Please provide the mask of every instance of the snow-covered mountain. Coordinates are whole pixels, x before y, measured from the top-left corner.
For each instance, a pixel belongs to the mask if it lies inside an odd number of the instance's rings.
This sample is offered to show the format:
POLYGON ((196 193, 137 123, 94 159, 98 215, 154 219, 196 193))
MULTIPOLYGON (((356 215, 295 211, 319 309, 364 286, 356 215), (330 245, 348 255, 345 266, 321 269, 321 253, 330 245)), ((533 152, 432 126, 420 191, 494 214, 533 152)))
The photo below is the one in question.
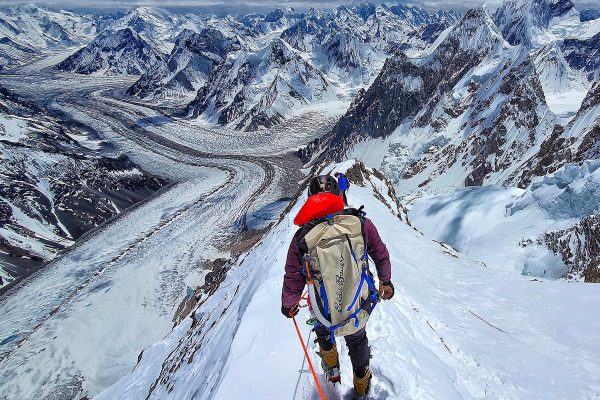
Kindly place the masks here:
POLYGON ((530 52, 529 47, 509 45, 484 9, 468 11, 459 22, 439 37, 426 54, 412 59, 401 53, 388 59, 383 69, 368 90, 362 91, 325 140, 333 155, 343 158, 340 148, 377 166, 382 166, 405 191, 488 184, 497 184, 527 186, 533 175, 543 175, 569 162, 581 161, 586 158, 571 156, 582 152, 577 147, 584 142, 593 147, 598 139, 592 133, 598 124, 594 103, 597 87, 592 87, 600 72, 596 36, 586 39, 564 39, 530 52), (553 161, 564 160, 559 166, 549 161, 548 148, 558 149, 565 140, 573 145, 568 147, 569 155, 552 157, 553 161), (576 107, 567 119, 556 118, 557 107, 571 108, 576 107), (545 160, 552 168, 533 167, 545 160), (565 96, 571 94, 570 103, 566 105, 565 96))
POLYGON ((253 14, 240 20, 258 34, 257 39, 242 51, 230 53, 226 61, 219 66, 190 106, 192 116, 221 124, 232 124, 239 129, 254 129, 279 123, 302 109, 327 101, 347 103, 358 88, 368 85, 380 70, 386 57, 401 48, 407 51, 420 51, 456 20, 456 14, 439 12, 431 15, 420 9, 405 6, 389 7, 385 5, 364 4, 352 7, 341 6, 330 12, 313 9, 304 14, 280 10, 272 15, 262 16, 253 14), (273 63, 273 48, 278 52, 283 49, 287 57, 295 60, 293 65, 287 65, 287 61, 273 63), (238 68, 243 65, 243 73, 238 75, 238 68), (258 50, 252 50, 259 43, 258 50))
POLYGON ((340 120, 333 131, 334 135, 343 136, 347 133, 354 132, 358 134, 376 137, 389 135, 407 116, 423 107, 425 103, 434 104, 436 99, 430 96, 443 94, 437 88, 453 87, 473 66, 479 64, 490 52, 499 53, 505 45, 501 37, 483 10, 474 10, 468 12, 440 41, 434 44, 425 56, 411 60, 402 52, 388 59, 383 69, 371 87, 359 95, 345 117, 340 120), (383 93, 393 93, 391 97, 385 97, 383 93))
POLYGON ((112 158, 101 155, 102 143, 86 136, 86 132, 70 127, 68 123, 47 115, 44 110, 20 98, 6 89, 0 89, 0 221, 0 273, 5 285, 13 279, 27 276, 39 266, 41 262, 51 259, 60 251, 72 245, 82 234, 120 212, 129 206, 147 197, 166 183, 146 173, 126 158, 112 158))
POLYGON ((265 34, 283 30, 296 23, 299 19, 303 18, 303 14, 295 11, 293 8, 289 7, 285 9, 278 8, 265 14, 259 13, 253 13, 243 16, 238 20, 256 34, 265 34))
POLYGON ((493 16, 496 23, 509 43, 514 45, 521 44, 532 47, 538 47, 549 44, 557 40, 568 38, 576 38, 583 39, 591 37, 600 31, 600 21, 586 18, 582 21, 579 12, 570 0, 506 0, 496 11, 493 16))
POLYGON ((510 0, 504 2, 494 15, 494 19, 507 41, 513 45, 522 44, 529 45, 538 45, 543 42, 549 30, 553 25, 566 24, 576 21, 576 26, 580 21, 579 14, 574 5, 570 0, 510 0))
MULTIPOLYGON (((353 181, 349 199, 352 204, 363 205, 389 248, 396 298, 378 305, 366 327, 372 352, 371 367, 374 372, 371 395, 378 399, 454 398, 459 399, 544 397, 584 398, 596 392, 588 383, 599 380, 596 364, 600 350, 595 344, 595 330, 600 328, 594 313, 599 303, 597 287, 542 280, 498 271, 457 252, 448 245, 429 239, 400 219, 392 197, 387 194, 385 178, 371 170, 355 168, 350 162, 326 167, 326 171, 350 169, 362 179, 353 181), (572 366, 583 358, 590 360, 589 374, 571 374, 572 366), (569 350, 547 352, 548 346, 569 350), (516 367, 517 359, 527 367, 516 367)), ((222 284, 210 296, 200 287, 196 293, 199 305, 162 340, 142 351, 135 369, 95 398, 102 400, 122 397, 130 399, 187 399, 191 396, 200 399, 228 399, 250 397, 257 399, 287 398, 310 399, 318 397, 314 382, 303 361, 303 353, 292 323, 278 314, 283 272, 287 248, 297 228, 292 221, 304 199, 305 194, 273 229, 248 253, 232 263, 222 284), (249 371, 259 366, 261 374, 277 384, 269 384, 249 371)), ((320 368, 309 326, 298 322, 327 399, 351 397, 351 365, 342 344, 341 359, 342 383, 334 386, 326 381, 320 368)), ((303 321, 311 316, 303 307, 296 319, 303 321)))
POLYGON ((128 28, 136 32, 145 41, 151 44, 154 49, 161 53, 168 54, 171 50, 176 37, 186 25, 188 22, 188 18, 174 14, 166 10, 154 7, 140 6, 130 11, 125 15, 112 23, 108 28, 110 31, 120 31, 128 28))
POLYGON ((157 51, 137 33, 129 27, 118 31, 106 31, 98 36, 89 44, 56 65, 56 69, 87 75, 91 74, 104 75, 140 75, 157 67, 163 60, 165 56, 157 51))
POLYGON ((0 9, 0 68, 4 69, 22 65, 31 61, 42 52, 48 50, 58 50, 87 43, 99 32, 102 25, 101 18, 91 15, 80 15, 66 11, 55 12, 32 5, 25 5, 0 9))
POLYGON ((170 55, 163 63, 159 63, 155 68, 147 70, 145 74, 128 90, 129 94, 144 98, 155 95, 163 96, 182 95, 197 92, 206 82, 213 70, 229 52, 239 50, 241 45, 235 37, 226 37, 221 30, 209 27, 197 33, 187 28, 178 35, 170 55))
POLYGON ((339 114, 359 88, 369 84, 380 70, 386 57, 400 50, 413 54, 422 51, 457 20, 457 14, 450 11, 440 11, 430 14, 419 8, 400 5, 389 7, 384 4, 362 4, 353 6, 341 6, 331 11, 311 10, 302 14, 290 9, 278 9, 266 14, 253 13, 239 18, 172 14, 167 11, 146 7, 138 7, 107 26, 94 41, 58 65, 58 69, 82 73, 143 75, 127 92, 142 98, 197 98, 189 105, 190 115, 215 123, 227 124, 240 129, 255 129, 276 124, 324 101, 334 102, 328 108, 339 114), (289 49, 299 65, 282 68, 279 62, 269 66, 274 48, 289 49), (248 77, 234 81, 238 65, 249 65, 248 77), (307 78, 306 74, 321 75, 319 79, 307 78), (310 88, 310 81, 317 82, 317 87, 310 88))
POLYGON ((218 67, 210 78, 210 82, 199 91, 197 97, 190 106, 190 112, 194 118, 200 115, 214 122, 224 125, 234 121, 238 129, 255 129, 260 126, 270 126, 282 121, 292 110, 319 102, 335 99, 336 94, 325 76, 299 53, 282 39, 276 39, 258 53, 242 52, 231 54, 218 67))

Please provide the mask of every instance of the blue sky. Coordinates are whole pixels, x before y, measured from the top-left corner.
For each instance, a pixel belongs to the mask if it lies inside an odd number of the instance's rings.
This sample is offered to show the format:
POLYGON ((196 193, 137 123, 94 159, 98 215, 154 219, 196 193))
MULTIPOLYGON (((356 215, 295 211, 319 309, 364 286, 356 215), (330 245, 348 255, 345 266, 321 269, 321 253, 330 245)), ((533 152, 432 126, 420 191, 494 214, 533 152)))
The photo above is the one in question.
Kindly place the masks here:
MULTIPOLYGON (((328 0, 314 1, 290 0, 254 0, 248 1, 232 0, 110 0, 39 0, 34 2, 39 5, 55 8, 92 8, 104 10, 123 10, 141 5, 149 5, 167 8, 192 7, 205 11, 237 13, 255 10, 260 11, 290 6, 300 10, 315 6, 319 8, 327 8, 334 7, 340 4, 348 4, 362 2, 349 0, 343 1, 328 0)), ((486 3, 493 8, 503 0, 412 0, 401 2, 419 5, 429 10, 440 8, 446 9, 463 10, 479 6, 486 3)), ((578 9, 589 8, 600 8, 600 0, 572 0, 578 9)), ((31 3, 31 0, 0 0, 0 5, 31 3)), ((376 0, 370 0, 370 2, 379 2, 376 0)), ((394 3, 389 1, 385 3, 394 3)))

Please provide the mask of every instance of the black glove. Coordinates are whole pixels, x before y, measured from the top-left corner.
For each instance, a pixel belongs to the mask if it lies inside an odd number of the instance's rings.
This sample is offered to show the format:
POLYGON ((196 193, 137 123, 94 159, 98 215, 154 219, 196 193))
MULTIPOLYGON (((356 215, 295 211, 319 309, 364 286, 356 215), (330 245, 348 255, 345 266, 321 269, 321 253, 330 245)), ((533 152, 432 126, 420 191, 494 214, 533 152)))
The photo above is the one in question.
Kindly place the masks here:
POLYGON ((281 306, 281 310, 282 314, 288 318, 291 318, 297 315, 299 311, 299 308, 298 303, 291 308, 289 308, 284 305, 281 306))
POLYGON ((379 287, 379 293, 380 297, 384 300, 389 300, 393 297, 395 292, 394 287, 391 281, 386 281, 388 282, 380 282, 379 287))

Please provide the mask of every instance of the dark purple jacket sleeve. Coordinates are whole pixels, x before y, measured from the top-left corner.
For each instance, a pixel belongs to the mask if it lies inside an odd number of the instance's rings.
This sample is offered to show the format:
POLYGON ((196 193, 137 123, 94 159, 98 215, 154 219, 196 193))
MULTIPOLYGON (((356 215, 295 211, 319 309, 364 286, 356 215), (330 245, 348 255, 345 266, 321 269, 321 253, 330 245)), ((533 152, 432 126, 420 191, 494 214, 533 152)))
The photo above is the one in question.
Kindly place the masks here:
POLYGON ((387 282, 391 280, 391 265, 388 251, 386 246, 383 242, 376 228, 369 218, 365 218, 364 230, 365 238, 367 242, 367 250, 369 255, 373 260, 376 267, 378 278, 381 282, 387 282))
POLYGON ((294 237, 289 248, 286 261, 283 287, 282 292, 282 303, 286 308, 291 308, 300 301, 306 282, 302 272, 302 260, 299 253, 296 237, 294 237))

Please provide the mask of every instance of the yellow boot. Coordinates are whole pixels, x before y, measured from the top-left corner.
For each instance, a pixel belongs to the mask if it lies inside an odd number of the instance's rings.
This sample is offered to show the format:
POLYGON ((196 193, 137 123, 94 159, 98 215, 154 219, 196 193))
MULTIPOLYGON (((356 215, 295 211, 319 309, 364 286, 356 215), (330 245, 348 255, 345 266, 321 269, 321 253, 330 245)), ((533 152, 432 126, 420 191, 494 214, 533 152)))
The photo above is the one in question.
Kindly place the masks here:
POLYGON ((331 350, 324 350, 319 346, 320 351, 316 353, 321 357, 322 361, 321 364, 324 371, 327 376, 328 380, 335 383, 340 382, 340 378, 339 359, 338 355, 337 346, 334 344, 331 350))
POLYGON ((355 373, 353 382, 355 391, 358 398, 367 398, 368 392, 370 387, 370 383, 372 376, 370 369, 367 368, 366 372, 364 376, 359 378, 355 373))

